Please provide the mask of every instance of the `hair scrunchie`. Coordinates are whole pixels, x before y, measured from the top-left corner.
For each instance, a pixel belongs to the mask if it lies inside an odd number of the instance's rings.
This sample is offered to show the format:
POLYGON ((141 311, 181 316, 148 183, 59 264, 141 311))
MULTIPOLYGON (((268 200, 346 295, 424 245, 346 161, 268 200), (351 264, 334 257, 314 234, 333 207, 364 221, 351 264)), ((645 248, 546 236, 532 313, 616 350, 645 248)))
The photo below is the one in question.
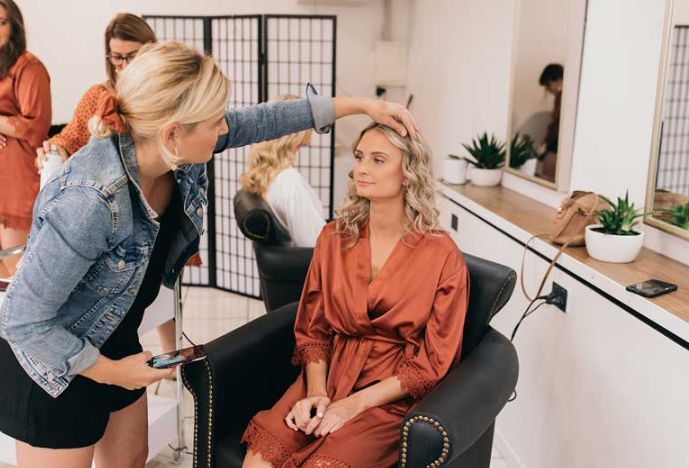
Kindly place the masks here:
POLYGON ((119 112, 119 108, 117 98, 109 92, 105 97, 100 100, 95 114, 100 117, 103 122, 112 130, 118 133, 127 133, 128 128, 119 112))

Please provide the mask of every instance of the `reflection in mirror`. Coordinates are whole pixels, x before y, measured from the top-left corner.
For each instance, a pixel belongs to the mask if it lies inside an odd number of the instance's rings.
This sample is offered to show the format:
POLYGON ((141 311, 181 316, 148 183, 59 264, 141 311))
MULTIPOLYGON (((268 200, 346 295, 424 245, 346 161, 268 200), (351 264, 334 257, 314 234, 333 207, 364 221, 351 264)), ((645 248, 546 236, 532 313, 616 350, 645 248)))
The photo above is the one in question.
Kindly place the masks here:
POLYGON ((569 0, 519 0, 515 29, 512 72, 512 87, 510 117, 510 171, 554 188, 567 188, 561 186, 563 181, 560 172, 564 154, 567 160, 571 157, 571 147, 581 53, 586 2, 573 2, 569 0))
POLYGON ((647 210, 654 214, 646 219, 648 223, 689 238, 689 125, 689 108, 686 104, 689 97, 689 76, 686 72, 689 68, 689 0, 676 0, 670 6, 667 22, 656 109, 656 115, 647 200, 647 210))

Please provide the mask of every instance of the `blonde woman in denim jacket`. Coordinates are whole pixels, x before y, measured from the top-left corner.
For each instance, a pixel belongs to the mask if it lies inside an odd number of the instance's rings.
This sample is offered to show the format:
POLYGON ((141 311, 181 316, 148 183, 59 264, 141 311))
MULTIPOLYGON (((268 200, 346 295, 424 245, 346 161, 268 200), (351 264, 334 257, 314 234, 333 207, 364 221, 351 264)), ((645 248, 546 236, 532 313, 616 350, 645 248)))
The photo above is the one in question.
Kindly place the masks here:
POLYGON ((34 208, 34 218, 26 253, 0 311, 0 431, 16 438, 19 467, 90 467, 94 458, 98 467, 143 467, 147 456, 147 412, 145 387, 173 372, 149 367, 150 353, 143 352, 136 332, 146 306, 156 298, 161 283, 171 288, 184 264, 198 249, 203 222, 207 183, 205 165, 213 153, 309 128, 325 133, 337 117, 363 112, 375 120, 394 126, 402 133, 415 132, 414 122, 404 107, 361 98, 328 98, 317 96, 312 86, 307 89, 307 99, 258 106, 225 112, 230 84, 213 60, 178 42, 147 45, 118 79, 116 96, 104 101, 89 127, 96 138, 70 158, 63 170, 41 192, 34 208))

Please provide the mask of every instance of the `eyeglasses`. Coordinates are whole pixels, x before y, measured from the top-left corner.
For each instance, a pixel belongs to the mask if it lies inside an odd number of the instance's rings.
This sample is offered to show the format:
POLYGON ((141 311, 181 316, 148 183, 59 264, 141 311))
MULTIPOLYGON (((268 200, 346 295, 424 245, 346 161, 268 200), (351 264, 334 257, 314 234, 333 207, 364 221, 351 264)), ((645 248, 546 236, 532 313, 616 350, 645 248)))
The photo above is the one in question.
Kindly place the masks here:
POLYGON ((106 55, 110 62, 115 66, 119 66, 124 63, 128 64, 137 56, 138 50, 127 55, 113 54, 113 53, 106 55))

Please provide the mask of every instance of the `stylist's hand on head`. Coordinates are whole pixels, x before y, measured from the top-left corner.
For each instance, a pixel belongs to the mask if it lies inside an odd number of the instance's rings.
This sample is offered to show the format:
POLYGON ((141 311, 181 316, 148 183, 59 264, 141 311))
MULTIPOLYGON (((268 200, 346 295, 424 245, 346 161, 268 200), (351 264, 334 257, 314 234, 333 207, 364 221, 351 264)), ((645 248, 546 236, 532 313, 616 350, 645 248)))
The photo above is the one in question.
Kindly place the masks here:
POLYGON ((347 115, 364 113, 376 122, 387 126, 395 130, 402 136, 409 134, 412 138, 416 138, 418 128, 412 115, 407 108, 400 104, 360 97, 345 98, 335 97, 333 101, 335 109, 336 118, 342 117, 347 115))
MULTIPOLYGON (((36 150, 37 156, 35 164, 40 174, 42 164, 45 162, 47 153, 50 151, 50 143, 46 139, 41 147, 36 150)), ((57 150, 63 161, 66 161, 69 156, 65 148, 60 145, 55 144, 57 150)))
POLYGON ((101 355, 96 363, 80 374, 95 381, 101 383, 119 386, 129 390, 145 387, 160 380, 172 375, 175 371, 175 368, 163 369, 156 369, 148 365, 148 361, 152 358, 151 352, 143 352, 117 360, 108 359, 101 355))

